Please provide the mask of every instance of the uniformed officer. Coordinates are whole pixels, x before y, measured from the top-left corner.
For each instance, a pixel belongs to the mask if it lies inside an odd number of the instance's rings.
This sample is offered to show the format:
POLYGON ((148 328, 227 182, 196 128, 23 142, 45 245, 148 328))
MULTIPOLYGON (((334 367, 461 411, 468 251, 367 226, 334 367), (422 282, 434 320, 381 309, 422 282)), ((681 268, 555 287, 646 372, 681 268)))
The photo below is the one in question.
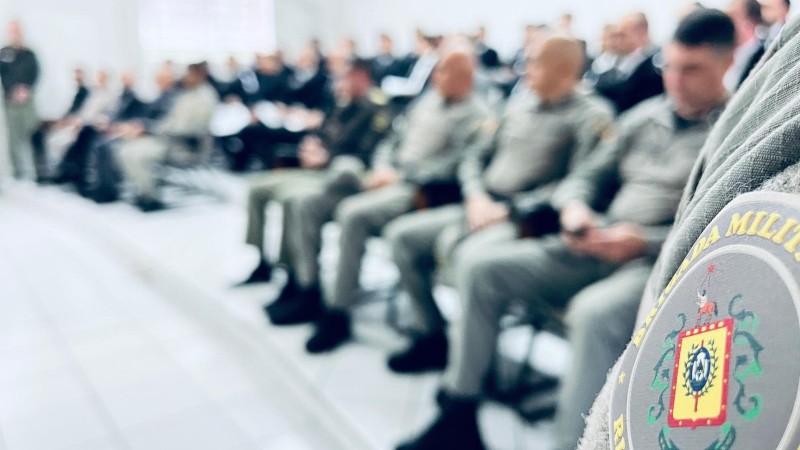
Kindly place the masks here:
POLYGON ((132 182, 136 191, 136 204, 144 211, 156 210, 164 207, 155 196, 156 180, 154 169, 156 164, 169 162, 174 163, 189 163, 199 156, 201 142, 208 133, 208 126, 214 108, 218 102, 217 93, 207 81, 207 72, 201 64, 190 64, 182 81, 181 88, 165 117, 150 127, 143 125, 139 122, 129 123, 124 134, 126 138, 119 146, 118 155, 124 176, 132 182))
POLYGON ((362 257, 367 238, 380 233, 383 226, 393 219, 414 209, 416 199, 431 206, 446 202, 449 186, 454 186, 457 167, 464 153, 473 145, 487 145, 481 141, 486 137, 482 130, 489 117, 488 107, 472 93, 475 63, 471 48, 457 48, 446 51, 435 72, 435 89, 422 96, 409 112, 407 128, 384 141, 376 152, 373 169, 361 182, 356 178, 355 190, 363 192, 346 199, 341 189, 298 198, 294 210, 298 217, 295 237, 300 251, 296 266, 297 284, 281 297, 276 305, 267 308, 272 322, 280 325, 317 319, 321 306, 317 259, 322 225, 334 216, 341 227, 340 252, 335 290, 331 295, 327 311, 319 319, 315 333, 306 346, 309 351, 317 352, 331 349, 349 339, 350 331, 348 308, 357 290, 362 257))
POLYGON ((461 243, 460 249, 483 245, 488 242, 513 240, 517 232, 508 219, 511 208, 530 194, 543 196, 578 162, 586 158, 603 134, 609 134, 614 112, 608 103, 595 96, 576 93, 584 57, 579 42, 559 37, 547 40, 529 59, 526 80, 531 92, 521 94, 509 101, 493 145, 487 147, 485 154, 469 154, 459 168, 459 176, 465 203, 405 215, 390 223, 384 233, 390 243, 395 261, 400 271, 401 284, 412 300, 416 310, 419 335, 406 350, 390 357, 389 368, 400 373, 444 368, 447 361, 447 341, 444 329, 444 321, 434 301, 432 290, 433 277, 436 265, 435 249, 445 246, 444 240, 453 232, 458 233, 461 243))
POLYGON ((33 88, 39 77, 39 67, 35 53, 24 45, 21 27, 19 22, 13 21, 8 24, 9 45, 0 49, 0 78, 2 82, 4 106, 8 128, 8 144, 12 165, 14 177, 18 179, 33 179, 34 175, 33 149, 31 143, 31 137, 37 126, 38 121, 33 99, 33 88))
POLYGON ((666 51, 666 95, 644 102, 619 121, 617 137, 602 145, 558 187, 551 200, 559 211, 562 235, 492 246, 460 262, 456 277, 464 309, 444 378, 442 413, 418 439, 398 447, 402 449, 432 449, 447 446, 466 449, 483 448, 476 419, 477 399, 496 346, 500 318, 512 299, 527 299, 533 311, 567 307, 567 322, 574 350, 571 368, 564 381, 559 406, 556 434, 559 448, 574 448, 583 426, 583 420, 609 369, 630 337, 639 299, 654 260, 671 226, 684 186, 713 121, 718 117, 728 96, 721 79, 732 61, 734 27, 725 14, 715 10, 699 10, 683 19, 666 51), (605 213, 591 208, 607 188, 619 185, 605 213))
MULTIPOLYGON (((299 153, 301 169, 289 169, 270 172, 255 178, 250 182, 248 201, 248 222, 246 242, 259 250, 260 263, 244 283, 268 281, 271 277, 271 267, 264 254, 265 207, 270 200, 282 201, 301 193, 318 193, 323 187, 327 169, 334 159, 347 156, 353 157, 365 164, 369 161, 377 144, 389 128, 391 120, 387 106, 388 100, 379 90, 375 89, 371 79, 371 65, 369 61, 358 59, 351 63, 348 72, 337 84, 340 101, 317 133, 305 137, 301 143, 299 153)), ((283 242, 282 262, 286 263, 288 242, 283 242)), ((291 227, 287 222, 290 214, 285 214, 284 233, 291 227)))

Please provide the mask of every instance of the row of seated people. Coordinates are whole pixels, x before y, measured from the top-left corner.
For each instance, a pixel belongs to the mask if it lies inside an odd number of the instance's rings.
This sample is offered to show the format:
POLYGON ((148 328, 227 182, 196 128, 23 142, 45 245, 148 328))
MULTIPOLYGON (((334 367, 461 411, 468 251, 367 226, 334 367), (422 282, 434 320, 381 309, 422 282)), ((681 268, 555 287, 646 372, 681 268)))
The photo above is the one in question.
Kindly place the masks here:
MULTIPOLYGON (((227 156, 233 171, 248 170, 255 159, 263 169, 298 164, 296 147, 306 135, 313 135, 338 100, 348 96, 335 93, 336 80, 342 78, 341 57, 348 58, 346 52, 333 52, 324 63, 318 48, 310 46, 300 53, 292 68, 285 64, 279 54, 259 55, 253 67, 242 70, 234 63, 236 77, 226 82, 207 74, 208 82, 222 99, 222 106, 216 107, 211 119, 211 132, 227 156)), ((113 159, 105 152, 98 154, 96 150, 104 140, 97 137, 98 133, 115 138, 108 147, 118 146, 120 137, 134 137, 142 127, 129 125, 144 121, 151 125, 165 114, 181 84, 175 77, 173 66, 165 65, 156 78, 161 96, 149 105, 136 97, 133 76, 124 73, 122 94, 116 94, 109 87, 108 75, 100 70, 94 87, 86 88, 81 71, 76 71, 77 90, 73 103, 62 120, 42 126, 33 136, 35 154, 59 161, 55 181, 74 183, 80 192, 103 202, 118 198, 113 159)), ((650 42, 646 18, 640 14, 631 15, 607 32, 607 41, 598 60, 585 75, 587 85, 610 100, 617 112, 622 112, 642 100, 663 91, 661 77, 655 62, 656 49, 650 42)), ((378 103, 400 99, 401 108, 390 107, 382 119, 384 129, 391 118, 423 90, 438 59, 437 48, 441 39, 418 33, 415 53, 403 58, 391 58, 391 40, 383 35, 380 55, 368 60, 372 82, 380 82, 382 90, 370 92, 371 99, 378 103)), ((142 176, 139 169, 127 163, 126 179, 132 179, 137 185, 138 204, 147 210, 161 207, 153 191, 153 177, 142 176)), ((485 67, 486 54, 493 51, 483 43, 485 31, 472 39, 478 45, 475 54, 485 67)), ((548 28, 540 27, 525 35, 527 45, 536 45, 548 28)), ((200 159, 183 156, 164 159, 185 164, 200 159)), ((478 81, 475 89, 485 97, 487 91, 486 84, 478 81)), ((209 114, 201 109, 193 112, 197 120, 203 120, 209 114)), ((519 83, 516 89, 524 91, 524 83, 519 83)), ((205 134, 197 128, 192 133, 205 134)))
MULTIPOLYGON (((686 182, 710 129, 730 97, 723 80, 733 62, 737 39, 734 23, 723 11, 699 8, 685 15, 663 52, 663 85, 659 92, 630 91, 644 98, 624 107, 597 94, 581 88, 585 56, 580 42, 567 37, 549 36, 528 49, 524 90, 511 97, 499 118, 476 91, 474 47, 456 37, 441 44, 430 90, 425 91, 390 128, 382 105, 371 100, 373 85, 368 65, 353 61, 338 88, 353 100, 336 108, 322 124, 319 133, 303 138, 299 146, 300 169, 269 172, 253 180, 250 191, 247 241, 264 253, 265 203, 278 200, 284 209, 280 263, 289 276, 279 296, 264 307, 266 315, 276 327, 312 322, 315 328, 305 344, 307 353, 331 352, 352 339, 351 312, 360 287, 359 276, 368 238, 382 235, 390 244, 402 287, 414 305, 416 332, 405 350, 387 357, 388 368, 397 373, 445 370, 437 400, 441 413, 419 436, 397 447, 403 449, 483 449, 476 413, 500 332, 500 320, 513 301, 524 301, 534 315, 563 310, 572 350, 571 367, 562 383, 556 420, 557 449, 574 449, 584 427, 584 416, 630 337, 644 285, 672 224, 686 182), (339 251, 333 290, 322 292, 319 262, 322 226, 332 220, 340 226, 339 251), (432 294, 438 272, 447 271, 462 300, 462 316, 449 328, 432 294)), ((270 281, 274 267, 264 256, 246 283, 270 281)), ((632 28, 634 36, 646 31, 646 21, 638 14, 625 17, 618 29, 632 28)))
MULTIPOLYGON (((176 79, 172 63, 166 63, 155 77, 160 96, 149 104, 136 96, 133 76, 129 72, 122 75, 123 90, 118 93, 111 89, 108 74, 98 70, 95 83, 87 88, 83 70, 75 70, 76 91, 72 104, 62 119, 42 124, 33 135, 33 141, 40 164, 40 178, 46 179, 48 172, 55 172, 54 182, 75 184, 79 192, 100 201, 116 200, 118 189, 115 182, 114 160, 118 159, 126 179, 133 181, 137 188, 138 204, 148 211, 160 207, 153 194, 153 179, 142 175, 138 167, 123 163, 125 151, 102 152, 97 149, 118 147, 121 141, 153 134, 157 122, 168 119, 168 113, 193 122, 191 129, 181 130, 182 137, 196 139, 211 133, 216 137, 229 158, 231 170, 237 171, 246 170, 254 156, 261 160, 263 168, 271 168, 275 162, 274 150, 282 144, 296 145, 309 131, 317 129, 325 116, 332 111, 335 94, 332 79, 333 71, 321 62, 319 55, 310 47, 300 54, 292 69, 284 65, 279 55, 259 55, 254 70, 247 69, 227 83, 211 77, 205 62, 189 67, 188 79, 203 71, 201 86, 206 101, 181 111, 174 98, 196 88, 184 79, 176 79), (55 170, 48 170, 48 160, 57 161, 55 170), (213 91, 220 102, 210 100, 213 91)), ((179 151, 156 152, 160 161, 188 162, 192 161, 179 151)), ((426 69, 417 88, 421 91, 432 66, 426 69)), ((419 73, 413 61, 407 59, 401 66, 411 64, 410 72, 419 73)), ((380 103, 382 94, 373 91, 372 98, 380 103)), ((368 64, 374 78, 376 63, 372 60, 368 64)), ((432 43, 435 38, 425 38, 423 42, 432 43)), ((291 152, 289 165, 297 155, 291 152)), ((154 164, 147 164, 148 171, 154 164)))
POLYGON ((57 161, 55 183, 73 183, 80 193, 101 202, 115 201, 119 194, 119 173, 134 186, 137 204, 145 210, 156 206, 154 166, 159 162, 190 163, 207 148, 208 124, 219 98, 208 80, 207 68, 202 64, 192 64, 179 80, 168 70, 161 70, 155 79, 160 93, 153 102, 146 103, 139 100, 133 90, 133 78, 128 74, 123 76, 123 89, 120 95, 109 88, 108 75, 103 71, 98 72, 94 86, 90 89, 82 89, 83 73, 79 69, 75 74, 79 87, 69 112, 60 120, 42 125, 33 136, 34 145, 49 159, 57 161))

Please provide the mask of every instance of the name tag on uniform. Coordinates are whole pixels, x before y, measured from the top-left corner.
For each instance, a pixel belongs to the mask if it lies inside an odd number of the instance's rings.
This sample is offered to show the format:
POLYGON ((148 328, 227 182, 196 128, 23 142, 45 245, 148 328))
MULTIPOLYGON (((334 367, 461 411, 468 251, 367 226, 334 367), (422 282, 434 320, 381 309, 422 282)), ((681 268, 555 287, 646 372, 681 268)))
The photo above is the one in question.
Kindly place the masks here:
POLYGON ((616 372, 609 419, 611 448, 648 450, 731 449, 799 449, 800 440, 800 196, 774 193, 751 193, 739 197, 722 210, 701 235, 643 322, 639 324, 616 372))

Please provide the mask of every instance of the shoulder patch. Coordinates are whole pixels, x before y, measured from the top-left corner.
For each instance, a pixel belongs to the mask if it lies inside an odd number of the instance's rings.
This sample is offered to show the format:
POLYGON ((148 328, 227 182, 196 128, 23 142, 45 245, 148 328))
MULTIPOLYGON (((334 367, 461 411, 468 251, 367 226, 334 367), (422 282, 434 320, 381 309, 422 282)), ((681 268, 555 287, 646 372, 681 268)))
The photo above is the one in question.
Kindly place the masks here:
POLYGON ((800 442, 800 294, 800 195, 757 192, 740 196, 723 209, 706 228, 637 330, 610 379, 614 381, 609 418, 611 448, 680 450, 697 449, 733 450, 768 449, 797 449, 800 442))
POLYGON ((382 132, 386 131, 389 127, 391 123, 391 118, 389 113, 381 111, 375 114, 373 118, 371 127, 373 131, 378 132, 382 132))
POLYGON ((369 93, 368 97, 371 102, 377 105, 383 106, 387 105, 389 100, 387 95, 383 91, 379 89, 372 89, 369 93))

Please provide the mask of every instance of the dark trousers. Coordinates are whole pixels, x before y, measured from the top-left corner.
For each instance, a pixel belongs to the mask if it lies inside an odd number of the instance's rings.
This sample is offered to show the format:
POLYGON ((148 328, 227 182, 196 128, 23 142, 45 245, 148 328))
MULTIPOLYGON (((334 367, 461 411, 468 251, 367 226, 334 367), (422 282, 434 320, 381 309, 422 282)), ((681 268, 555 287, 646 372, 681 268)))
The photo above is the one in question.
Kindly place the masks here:
POLYGON ((283 128, 279 129, 269 128, 260 123, 247 126, 238 135, 223 139, 223 149, 228 157, 232 171, 240 172, 246 171, 253 160, 258 160, 265 169, 269 168, 291 166, 295 164, 286 164, 284 160, 296 160, 296 147, 306 133, 287 130, 283 128))

